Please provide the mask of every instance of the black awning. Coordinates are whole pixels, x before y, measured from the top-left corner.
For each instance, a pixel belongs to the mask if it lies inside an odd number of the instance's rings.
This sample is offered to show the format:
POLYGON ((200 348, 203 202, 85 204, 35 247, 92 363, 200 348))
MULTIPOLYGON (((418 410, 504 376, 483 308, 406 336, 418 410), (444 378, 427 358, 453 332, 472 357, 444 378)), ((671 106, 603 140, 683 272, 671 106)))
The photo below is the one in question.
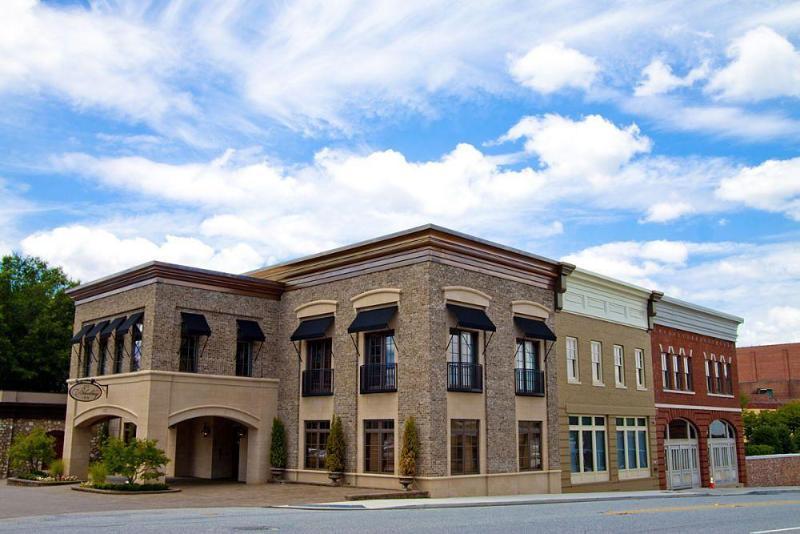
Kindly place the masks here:
POLYGON ((71 339, 71 343, 74 344, 80 343, 83 338, 94 326, 94 324, 87 324, 82 327, 71 339))
POLYGON ((117 329, 127 318, 123 316, 124 317, 119 317, 112 320, 99 334, 101 338, 105 338, 110 337, 113 332, 117 330, 117 329))
POLYGON ((333 315, 319 318, 303 320, 294 332, 290 338, 291 341, 295 341, 311 339, 324 337, 334 320, 333 315))
POLYGON ((484 310, 480 309, 465 307, 453 304, 447 304, 447 308, 455 314, 459 327, 496 332, 496 327, 486 314, 484 310))
POLYGON ((386 308, 372 309, 358 312, 356 317, 348 328, 348 333, 353 333, 367 331, 388 329, 390 321, 397 311, 397 306, 384 307, 386 308))
POLYGON ((542 321, 515 316, 514 321, 517 327, 523 332, 526 337, 552 341, 556 341, 557 338, 553 331, 542 321))
POLYGON ((237 340, 245 342, 259 341, 262 342, 266 340, 265 336, 258 323, 258 322, 250 320, 237 320, 237 340))
POLYGON ((130 316, 117 327, 117 334, 126 334, 130 330, 133 325, 137 323, 143 318, 144 312, 136 312, 130 316))
POLYGON ((88 339, 93 339, 108 325, 110 321, 104 320, 94 325, 94 327, 86 333, 85 338, 88 339))
POLYGON ((205 315, 183 312, 181 312, 182 323, 181 330, 182 334, 193 336, 211 336, 211 330, 204 316, 205 315))

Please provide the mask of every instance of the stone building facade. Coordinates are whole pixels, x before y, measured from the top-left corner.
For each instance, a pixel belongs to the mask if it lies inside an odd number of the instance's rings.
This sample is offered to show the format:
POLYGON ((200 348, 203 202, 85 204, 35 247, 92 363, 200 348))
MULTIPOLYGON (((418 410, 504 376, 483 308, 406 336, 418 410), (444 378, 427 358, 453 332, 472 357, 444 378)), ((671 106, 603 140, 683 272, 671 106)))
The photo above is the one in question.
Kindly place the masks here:
POLYGON ((0 391, 0 479, 5 478, 9 475, 9 449, 16 436, 24 435, 36 428, 41 428, 54 438, 56 451, 58 458, 62 454, 64 439, 64 420, 66 404, 66 394, 7 391, 0 391))
POLYGON ((735 343, 740 318, 664 296, 655 306, 655 327, 651 334, 657 423, 657 441, 659 477, 661 488, 708 487, 713 480, 715 485, 729 485, 746 484, 747 478, 743 440, 744 435, 737 377, 739 371, 735 343))
POLYGON ((563 310, 556 314, 556 331, 558 335, 558 408, 562 465, 562 490, 567 491, 582 491, 645 490, 658 488, 658 474, 654 460, 656 424, 649 336, 651 291, 607 278, 584 270, 577 269, 568 276, 563 310))

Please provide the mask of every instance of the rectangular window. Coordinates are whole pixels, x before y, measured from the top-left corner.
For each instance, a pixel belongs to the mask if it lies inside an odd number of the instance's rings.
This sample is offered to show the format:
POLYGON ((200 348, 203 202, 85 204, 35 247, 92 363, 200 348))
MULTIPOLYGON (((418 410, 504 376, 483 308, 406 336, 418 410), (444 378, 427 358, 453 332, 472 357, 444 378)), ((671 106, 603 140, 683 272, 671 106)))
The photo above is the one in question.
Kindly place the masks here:
POLYGON ((688 391, 693 391, 694 387, 693 383, 692 368, 692 358, 688 356, 683 356, 684 374, 684 379, 685 389, 688 391))
POLYGON ((671 389, 670 384, 670 375, 668 363, 668 357, 667 353, 661 353, 662 382, 663 380, 662 388, 666 390, 671 389))
POLYGON ((518 428, 519 471, 542 470, 541 433, 542 423, 538 421, 518 421, 518 428))
POLYGON ((482 392, 482 368, 478 363, 478 355, 477 351, 478 341, 478 334, 474 332, 453 329, 450 336, 448 363, 448 389, 452 391, 477 392, 482 392))
POLYGON ((642 417, 617 417, 616 422, 617 467, 622 470, 644 469, 648 468, 649 461, 647 437, 647 419, 642 417))
POLYGON ((179 357, 179 372, 196 373, 198 365, 199 343, 199 336, 191 335, 182 335, 179 357))
POLYGON ((615 382, 616 386, 621 387, 625 387, 624 355, 624 350, 622 346, 618 345, 614 345, 613 348, 614 357, 615 375, 615 382))
POLYGON ((82 362, 83 366, 82 371, 82 376, 87 377, 91 376, 92 372, 92 361, 94 357, 93 355, 94 339, 84 339, 83 354, 83 358, 82 362))
POLYGON ((725 363, 723 367, 724 374, 725 380, 725 393, 729 395, 733 395, 733 379, 731 363, 725 363))
POLYGON ((569 434, 572 473, 601 472, 607 471, 606 454, 606 438, 605 417, 599 416, 569 416, 569 434))
POLYGON ((636 348, 635 351, 635 358, 636 374, 637 388, 642 389, 646 388, 645 373, 645 365, 644 350, 636 348))
POLYGON ((307 396, 322 395, 331 395, 333 390, 332 347, 332 341, 329 337, 322 339, 311 340, 306 342, 306 367, 302 377, 303 382, 302 387, 303 395, 307 396))
POLYGON ((479 474, 479 420, 469 420, 453 419, 451 422, 451 475, 479 474))
POLYGON ((253 370, 253 343, 249 341, 237 341, 236 358, 236 367, 235 371, 237 376, 251 377, 253 370))
POLYGON ((143 323, 141 318, 137 323, 134 324, 131 331, 132 333, 132 346, 130 368, 132 372, 138 371, 141 367, 142 348, 143 336, 143 323))
POLYGON ((715 386, 714 393, 722 393, 722 379, 720 362, 715 361, 713 362, 714 370, 715 386))
POLYGON ((113 373, 117 374, 122 372, 123 361, 124 357, 125 347, 125 336, 121 334, 116 334, 114 338, 114 354, 113 373))
POLYGON ((103 336, 99 336, 98 343, 98 375, 104 375, 109 374, 107 367, 109 361, 108 354, 108 338, 103 336))
POLYGON ((396 391, 396 357, 393 331, 365 334, 365 345, 364 364, 361 368, 361 393, 396 391))
POLYGON ((591 341, 592 376, 593 383, 600 386, 603 382, 602 361, 602 344, 597 341, 591 341))
POLYGON ((330 421, 322 420, 316 421, 305 421, 305 469, 324 469, 328 436, 330 431, 330 421))
POLYGON ((477 363, 477 354, 476 349, 478 336, 476 332, 453 330, 450 336, 450 348, 449 359, 450 363, 469 365, 477 363))
POLYGON ((365 435, 364 439, 365 461, 365 472, 385 473, 388 474, 394 473, 394 420, 365 420, 364 425, 365 435))
POLYGON ((567 370, 568 381, 573 382, 579 382, 578 350, 578 339, 571 337, 566 337, 566 344, 567 370))
POLYGON ((708 393, 713 393, 713 382, 711 374, 710 364, 710 360, 704 360, 706 378, 706 382, 707 388, 708 393))
POLYGON ((672 369, 671 367, 672 375, 672 389, 679 390, 683 390, 682 379, 682 375, 679 364, 679 359, 678 355, 673 354, 671 357, 672 369))

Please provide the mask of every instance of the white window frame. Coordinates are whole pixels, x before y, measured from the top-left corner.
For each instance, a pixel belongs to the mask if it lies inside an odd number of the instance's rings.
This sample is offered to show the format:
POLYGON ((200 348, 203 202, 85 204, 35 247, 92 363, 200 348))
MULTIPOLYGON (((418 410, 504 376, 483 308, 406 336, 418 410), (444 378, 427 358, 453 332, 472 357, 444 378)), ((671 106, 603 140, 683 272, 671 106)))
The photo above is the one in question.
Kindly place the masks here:
POLYGON ((620 345, 613 345, 614 360, 615 374, 614 372, 616 388, 626 388, 625 376, 624 355, 624 348, 620 345))
POLYGON ((680 380, 681 375, 680 360, 679 355, 675 354, 670 354, 672 365, 671 373, 673 381, 674 381, 672 390, 681 391, 685 389, 681 387, 680 380))
POLYGON ((684 355, 683 359, 684 379, 685 391, 689 392, 690 391, 694 391, 694 378, 692 375, 692 383, 690 388, 689 385, 690 370, 689 361, 689 356, 684 355))
POLYGON ((568 424, 569 431, 578 431, 578 437, 577 446, 579 451, 578 460, 579 472, 570 472, 571 476, 571 483, 575 484, 605 481, 609 480, 609 467, 608 428, 607 424, 608 418, 604 416, 588 415, 579 415, 571 414, 567 417, 577 417, 578 424, 568 424), (583 450, 583 431, 591 431, 593 462, 593 471, 584 471, 583 450), (601 471, 597 470, 598 461, 597 436, 597 431, 602 431, 604 439, 605 462, 605 470, 601 471), (591 417, 591 424, 583 424, 583 417, 591 417), (602 417, 604 424, 597 424, 597 417, 602 417))
POLYGON ((645 365, 644 350, 637 347, 634 351, 635 358, 636 376, 636 382, 637 389, 642 390, 646 390, 645 365))
POLYGON ((669 385, 669 380, 670 374, 669 376, 668 359, 667 361, 668 355, 666 352, 662 352, 661 355, 662 380, 662 389, 666 391, 670 390, 669 385))
POLYGON ((603 377, 603 372, 602 343, 598 341, 590 341, 591 349, 592 371, 592 379, 593 385, 600 386, 604 386, 603 377))
POLYGON ((650 476, 650 467, 652 463, 650 447, 649 446, 649 431, 647 417, 615 417, 616 426, 615 431, 615 445, 617 442, 617 433, 623 432, 623 454, 625 466, 623 467, 619 466, 618 458, 615 458, 618 469, 618 478, 622 480, 640 478, 645 478, 650 476), (635 452, 636 466, 629 466, 628 446, 628 432, 633 432, 635 444, 635 452), (639 451, 641 444, 639 432, 645 431, 644 437, 646 454, 647 466, 643 467, 639 465, 640 460, 639 451), (633 419, 634 425, 628 424, 628 419, 633 419), (618 423, 621 419, 622 424, 618 423))
POLYGON ((578 347, 578 342, 577 338, 571 337, 566 337, 566 357, 568 382, 578 384, 580 383, 580 379, 578 347))

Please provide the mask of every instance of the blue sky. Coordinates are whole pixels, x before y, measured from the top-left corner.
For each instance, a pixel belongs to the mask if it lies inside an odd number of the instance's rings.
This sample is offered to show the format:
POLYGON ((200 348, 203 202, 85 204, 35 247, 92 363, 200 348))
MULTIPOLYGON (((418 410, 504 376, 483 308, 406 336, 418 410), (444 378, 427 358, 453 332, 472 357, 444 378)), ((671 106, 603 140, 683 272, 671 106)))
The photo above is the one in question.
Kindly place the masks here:
POLYGON ((237 272, 424 223, 432 222, 558 259, 745 317, 739 344, 800 341, 800 105, 800 5, 783 3, 649 2, 415 2, 90 2, 5 0, 0 11, 0 252, 38 254, 84 282, 154 258, 237 272))

